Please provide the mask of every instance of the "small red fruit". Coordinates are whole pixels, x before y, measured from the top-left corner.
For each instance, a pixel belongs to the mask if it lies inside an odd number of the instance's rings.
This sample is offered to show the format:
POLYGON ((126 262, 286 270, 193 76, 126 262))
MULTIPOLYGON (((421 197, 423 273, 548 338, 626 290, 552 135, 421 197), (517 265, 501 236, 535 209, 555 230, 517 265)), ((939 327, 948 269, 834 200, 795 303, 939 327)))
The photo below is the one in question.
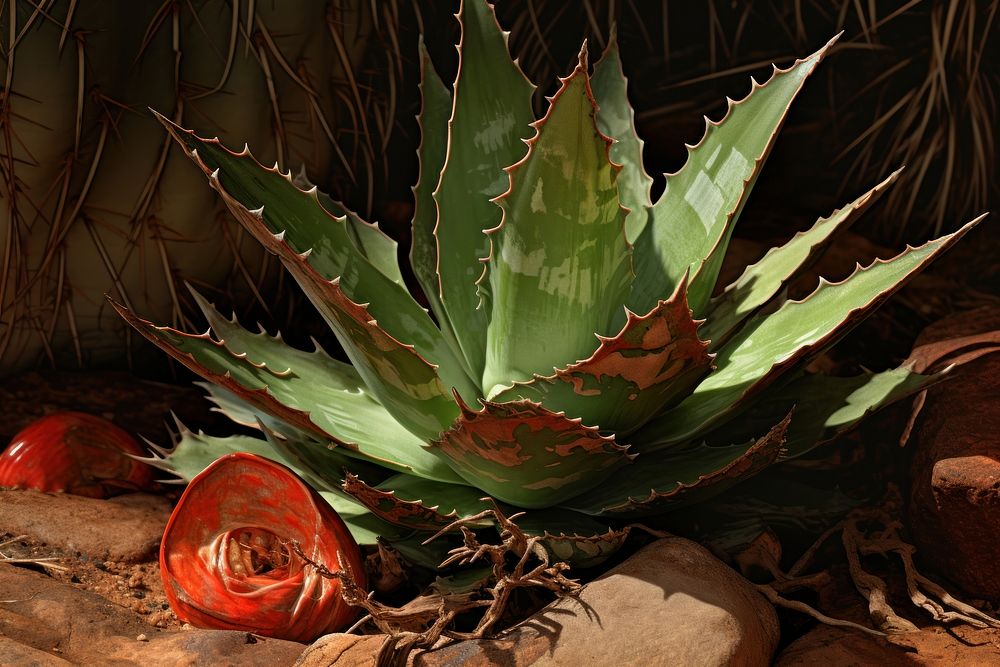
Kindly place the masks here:
POLYGON ((336 572, 340 569, 338 555, 348 564, 359 587, 365 585, 361 551, 341 518, 321 497, 287 467, 250 453, 235 453, 221 457, 191 481, 170 517, 161 543, 160 564, 165 593, 177 618, 200 628, 240 630, 271 637, 308 642, 322 635, 343 629, 358 613, 342 599, 339 580, 321 576, 315 567, 299 556, 298 552, 336 572), (300 552, 292 547, 297 541, 300 552))
POLYGON ((128 455, 145 456, 146 452, 131 435, 106 419, 78 412, 62 412, 40 418, 16 434, 7 449, 0 455, 0 487, 26 488, 46 492, 62 492, 96 498, 105 498, 126 492, 147 489, 152 485, 152 468, 128 455))

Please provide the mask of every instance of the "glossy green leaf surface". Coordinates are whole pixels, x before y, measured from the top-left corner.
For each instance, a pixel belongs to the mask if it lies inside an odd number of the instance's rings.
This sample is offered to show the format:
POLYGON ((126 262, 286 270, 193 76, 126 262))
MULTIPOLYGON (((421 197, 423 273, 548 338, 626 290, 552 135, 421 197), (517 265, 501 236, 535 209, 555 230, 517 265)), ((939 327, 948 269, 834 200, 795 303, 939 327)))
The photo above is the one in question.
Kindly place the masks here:
POLYGON ((215 141, 206 141, 160 117, 161 121, 205 174, 239 222, 269 251, 278 255, 335 333, 368 388, 406 428, 426 439, 434 436, 450 424, 458 412, 449 393, 452 388, 472 397, 477 393, 439 329, 403 287, 392 281, 356 251, 345 218, 334 218, 321 206, 315 191, 303 192, 277 170, 262 168, 247 151, 236 155, 215 141))
POLYGON ((529 155, 509 169, 510 189, 496 200, 504 212, 500 226, 490 232, 491 250, 486 275, 492 290, 492 315, 487 334, 487 359, 482 385, 488 399, 512 381, 522 381, 590 356, 598 346, 593 334, 608 335, 627 295, 632 277, 629 247, 624 236, 625 211, 619 203, 616 179, 618 170, 608 158, 610 140, 598 131, 595 122, 596 107, 590 89, 585 50, 578 65, 551 101, 547 115, 536 124, 537 135, 529 141, 529 155))
MULTIPOLYGON (((260 431, 282 462, 292 467, 304 477, 302 470, 309 470, 322 478, 328 478, 327 485, 339 486, 344 466, 378 481, 390 474, 387 469, 376 463, 367 462, 357 453, 346 450, 337 444, 318 438, 252 405, 234 393, 210 382, 195 382, 208 393, 208 399, 216 406, 214 410, 220 412, 236 423, 260 431)), ((371 429, 371 435, 377 435, 379 428, 371 429)))
POLYGON ((491 496, 519 507, 534 508, 554 505, 597 484, 620 465, 627 465, 631 460, 626 447, 617 444, 612 437, 603 436, 594 429, 526 400, 500 404, 483 400, 482 410, 475 411, 463 405, 461 418, 431 446, 448 458, 453 469, 471 485, 484 490, 491 496))
POLYGON ((801 301, 788 300, 774 313, 754 316, 735 337, 723 346, 715 360, 716 370, 705 379, 688 398, 635 434, 634 443, 643 445, 641 451, 688 440, 718 424, 750 395, 761 390, 810 353, 821 349, 835 340, 896 291, 913 275, 952 245, 980 221, 981 216, 955 232, 915 248, 909 248, 891 260, 877 260, 865 268, 858 267, 852 275, 838 283, 821 282, 813 293, 801 301))
POLYGON ((402 533, 394 526, 381 520, 359 504, 336 493, 323 490, 322 485, 316 486, 316 480, 296 466, 295 462, 287 459, 275 450, 267 440, 250 436, 213 437, 200 432, 196 433, 181 426, 178 439, 170 449, 155 447, 156 456, 144 460, 149 464, 178 476, 184 483, 188 482, 217 459, 227 454, 239 452, 249 452, 286 465, 316 488, 320 494, 338 513, 348 526, 353 537, 359 544, 374 545, 379 538, 390 539, 401 537, 402 533))
POLYGON ((245 427, 258 429, 261 424, 265 427, 285 437, 309 437, 309 433, 293 425, 283 421, 260 409, 243 399, 237 394, 211 382, 194 382, 206 392, 208 400, 215 406, 211 409, 222 414, 235 423, 245 427))
POLYGON ((506 36, 497 23, 492 6, 477 0, 463 0, 459 13, 461 33, 459 72, 454 87, 453 109, 449 125, 447 157, 434 198, 438 205, 438 219, 435 231, 441 290, 441 302, 474 377, 481 377, 484 365, 486 340, 485 333, 489 318, 488 296, 475 286, 482 274, 481 259, 489 253, 489 242, 483 231, 497 226, 501 212, 489 200, 507 190, 508 180, 503 169, 516 162, 526 153, 523 142, 531 133, 530 124, 534 119, 530 104, 534 88, 509 56, 506 36))
POLYGON ((654 514, 697 501, 718 493, 766 468, 776 460, 781 450, 791 416, 789 415, 761 437, 745 444, 723 446, 691 445, 679 446, 665 451, 639 455, 634 466, 626 470, 622 470, 588 493, 565 502, 564 506, 587 514, 620 517, 634 517, 654 514))
POLYGON ((167 327, 157 327, 116 305, 117 310, 144 336, 197 374, 233 393, 253 406, 322 440, 332 440, 354 454, 376 461, 392 469, 450 482, 459 481, 445 463, 423 447, 423 442, 404 428, 378 403, 354 383, 350 374, 340 375, 343 365, 319 351, 310 353, 294 349, 265 334, 233 335, 235 323, 224 327, 225 318, 215 316, 216 324, 246 350, 236 352, 206 334, 198 335, 186 334, 167 327))
POLYGON ((397 256, 398 244, 375 225, 367 222, 340 202, 333 199, 327 194, 321 191, 304 176, 301 172, 292 179, 296 187, 307 192, 314 190, 320 204, 328 213, 336 218, 346 218, 344 228, 356 251, 391 281, 399 285, 404 286, 397 256))
POLYGON ((498 401, 525 399, 542 403, 549 409, 582 418, 583 423, 620 434, 633 430, 686 395, 710 369, 712 358, 707 351, 707 344, 699 339, 698 323, 692 320, 686 297, 686 284, 683 280, 669 300, 662 301, 650 312, 640 317, 628 311, 626 324, 615 337, 601 338, 599 348, 590 358, 558 370, 551 376, 537 376, 528 383, 518 383, 496 396, 498 401))
POLYGON ((728 439, 751 430, 759 430, 762 425, 772 423, 783 414, 794 408, 794 414, 780 459, 790 459, 801 455, 849 430, 865 417, 946 378, 946 373, 923 375, 903 366, 879 373, 866 373, 851 377, 836 377, 819 374, 804 375, 768 392, 736 420, 720 429, 721 434, 712 433, 711 439, 728 439))
POLYGON ((241 435, 224 437, 210 436, 201 432, 194 432, 179 424, 179 433, 172 447, 165 448, 154 445, 154 456, 143 460, 148 464, 177 476, 181 482, 186 484, 216 460, 224 455, 237 452, 248 452, 284 463, 283 459, 275 453, 268 442, 261 438, 241 435))
MULTIPOLYGON (((438 75, 421 40, 419 45, 421 79, 420 88, 422 104, 418 119, 421 135, 421 142, 418 149, 419 169, 418 181, 413 189, 414 199, 414 211, 411 228, 412 234, 410 261, 415 275, 441 328, 457 347, 457 341, 441 301, 441 287, 438 270, 438 250, 434 230, 438 219, 437 204, 434 200, 433 191, 437 186, 447 154, 448 136, 448 124, 452 103, 451 94, 438 75)), ((464 355, 458 354, 464 361, 464 355)))
POLYGON ((630 210, 626 220, 626 238, 633 243, 646 224, 650 215, 652 178, 645 171, 642 159, 643 142, 635 132, 634 113, 627 96, 627 80, 623 72, 616 36, 613 32, 604 53, 594 67, 591 84, 599 109, 597 116, 597 124, 601 132, 615 140, 610 150, 610 156, 613 162, 622 165, 617 181, 621 203, 630 210))
POLYGON ((652 219, 637 239, 634 248, 636 280, 629 304, 636 312, 646 312, 659 299, 672 291, 685 273, 690 271, 689 301, 697 317, 703 314, 708 303, 736 221, 779 131, 792 101, 834 40, 822 49, 782 71, 775 67, 771 79, 762 85, 753 80, 750 94, 739 102, 730 101, 726 115, 720 122, 706 121, 705 135, 697 145, 690 147, 687 161, 677 173, 667 175, 666 189, 652 208, 652 219))
POLYGON ((359 545, 373 546, 382 541, 392 542, 405 539, 413 532, 394 525, 379 518, 362 505, 342 495, 338 492, 326 491, 319 491, 319 495, 332 507, 346 524, 352 536, 359 545))
POLYGON ((782 246, 773 248, 759 261, 747 267, 738 279, 727 287, 724 292, 714 299, 705 325, 702 330, 703 337, 713 342, 713 348, 717 348, 747 317, 770 300, 817 256, 827 245, 834 233, 850 226, 890 185, 897 181, 900 169, 850 204, 833 212, 830 216, 820 219, 808 230, 797 233, 782 246))

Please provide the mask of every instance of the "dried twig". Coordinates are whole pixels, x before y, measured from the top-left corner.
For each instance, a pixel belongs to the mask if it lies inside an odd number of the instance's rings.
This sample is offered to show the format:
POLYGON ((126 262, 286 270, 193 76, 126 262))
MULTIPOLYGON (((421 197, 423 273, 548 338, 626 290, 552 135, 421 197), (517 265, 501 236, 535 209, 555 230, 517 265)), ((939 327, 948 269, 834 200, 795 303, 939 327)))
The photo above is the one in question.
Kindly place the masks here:
POLYGON ((804 602, 783 598, 770 584, 755 584, 756 588, 773 604, 806 614, 827 625, 841 627, 849 627, 875 636, 884 637, 885 633, 845 620, 829 617, 804 602))
POLYGON ((481 599, 482 591, 445 594, 428 594, 419 596, 400 607, 392 607, 374 600, 374 592, 366 594, 357 583, 349 565, 340 559, 340 571, 335 572, 306 556, 297 543, 292 542, 289 547, 304 562, 314 567, 321 576, 338 579, 341 584, 341 595, 347 603, 365 609, 366 615, 347 631, 352 632, 369 621, 388 636, 379 653, 376 663, 379 667, 403 666, 413 649, 433 647, 442 637, 456 640, 486 638, 507 607, 511 595, 517 588, 540 587, 561 596, 574 593, 581 587, 578 582, 564 575, 569 566, 562 562, 551 564, 540 537, 527 535, 513 522, 520 514, 507 517, 492 499, 486 498, 493 508, 472 516, 456 520, 428 539, 425 543, 456 530, 462 533, 463 545, 452 550, 440 567, 472 564, 482 559, 488 559, 492 566, 493 586, 484 590, 490 599, 481 599), (467 526, 491 517, 496 522, 500 537, 500 544, 482 544, 467 526), (462 614, 483 609, 482 617, 472 632, 460 632, 453 629, 454 620, 462 614), (512 568, 510 556, 517 559, 512 568))
POLYGON ((861 556, 897 554, 902 562, 908 595, 915 606, 926 611, 938 623, 962 622, 980 628, 991 627, 1000 628, 1000 621, 952 596, 942 587, 918 572, 913 559, 915 548, 901 537, 902 523, 893 517, 898 516, 901 503, 898 489, 892 485, 880 506, 856 509, 842 521, 824 532, 788 571, 787 579, 775 573, 775 582, 757 587, 774 603, 806 613, 828 624, 849 627, 862 627, 843 621, 835 622, 803 603, 781 599, 777 591, 808 585, 814 586, 825 581, 826 572, 805 576, 801 574, 812 561, 820 546, 840 531, 851 578, 855 586, 868 602, 870 616, 879 629, 887 633, 911 632, 919 629, 915 624, 899 615, 890 605, 888 586, 883 579, 866 571, 861 564, 861 556))

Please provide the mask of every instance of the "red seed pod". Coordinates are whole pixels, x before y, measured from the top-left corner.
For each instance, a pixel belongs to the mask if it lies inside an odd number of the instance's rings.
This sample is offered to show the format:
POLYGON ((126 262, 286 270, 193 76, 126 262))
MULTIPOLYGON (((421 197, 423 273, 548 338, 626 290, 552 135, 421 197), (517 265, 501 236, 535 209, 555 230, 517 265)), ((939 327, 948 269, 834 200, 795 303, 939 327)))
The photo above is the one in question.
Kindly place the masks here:
POLYGON ((339 580, 324 577, 294 552, 292 541, 297 542, 303 554, 333 571, 340 570, 338 554, 345 560, 359 586, 365 585, 361 552, 341 518, 321 497, 285 466, 252 454, 238 453, 221 457, 192 480, 179 501, 167 525, 160 550, 161 575, 168 600, 179 619, 201 628, 240 630, 277 638, 305 642, 342 629, 356 617, 358 611, 342 600, 339 580))
POLYGON ((103 499, 124 492, 147 489, 153 484, 151 467, 127 455, 146 456, 145 450, 131 435, 106 419, 79 412, 63 412, 46 416, 33 422, 15 435, 7 449, 0 456, 0 487, 26 488, 47 492, 62 492, 103 499))

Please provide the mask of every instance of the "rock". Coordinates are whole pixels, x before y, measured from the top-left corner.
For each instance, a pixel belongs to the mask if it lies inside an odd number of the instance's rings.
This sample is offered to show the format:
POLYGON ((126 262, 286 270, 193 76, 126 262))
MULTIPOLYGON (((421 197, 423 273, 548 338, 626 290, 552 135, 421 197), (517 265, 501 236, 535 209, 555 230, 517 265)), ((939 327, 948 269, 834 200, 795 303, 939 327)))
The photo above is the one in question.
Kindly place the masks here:
POLYGON ((15 667, 70 667, 71 663, 57 656, 20 643, 12 639, 0 636, 0 665, 15 667))
POLYGON ((645 547, 626 561, 583 588, 578 597, 558 600, 495 640, 465 641, 414 656, 413 665, 421 667, 460 665, 464 667, 494 665, 720 665, 769 665, 780 634, 775 610, 747 582, 698 544, 679 538, 665 538, 645 547))
POLYGON ((0 664, 41 665, 83 664, 88 665, 162 667, 205 665, 217 666, 263 664, 279 667, 292 665, 302 650, 302 644, 256 637, 243 632, 196 630, 163 631, 151 628, 138 616, 109 602, 100 596, 54 580, 49 577, 26 569, 0 564, 0 630, 3 634, 0 645, 0 664), (140 635, 145 635, 148 641, 136 641, 140 635))
MULTIPOLYGON (((996 315, 983 317, 981 308, 964 329, 951 322, 947 331, 959 341, 969 339, 980 342, 969 348, 957 347, 941 358, 948 361, 963 357, 969 361, 954 371, 952 379, 929 389, 917 403, 911 441, 916 450, 911 469, 912 484, 909 512, 911 530, 921 559, 929 562, 973 597, 1000 600, 1000 560, 996 556, 996 546, 1000 538, 1000 351, 969 358, 983 348, 981 327, 985 323, 997 326, 996 315)), ((915 356, 923 346, 942 345, 936 339, 924 336, 915 351, 915 356)))
POLYGON ((893 635, 883 639, 847 629, 824 626, 818 626, 792 643, 780 653, 775 662, 775 667, 803 667, 810 666, 865 667, 869 665, 879 665, 883 667, 908 666, 992 666, 1000 664, 1000 630, 992 629, 977 630, 969 627, 956 627, 953 631, 961 636, 956 637, 943 627, 927 627, 915 632, 893 635))
POLYGON ((376 657, 386 638, 386 635, 353 635, 337 633, 321 637, 302 653, 294 667, 328 667, 332 665, 339 667, 374 667, 376 663, 376 657))
POLYGON ((27 535, 32 539, 71 553, 79 553, 91 559, 128 563, 135 563, 155 557, 170 511, 170 503, 162 497, 134 494, 120 497, 113 502, 63 494, 46 494, 28 490, 0 490, 0 530, 16 535, 27 535))

